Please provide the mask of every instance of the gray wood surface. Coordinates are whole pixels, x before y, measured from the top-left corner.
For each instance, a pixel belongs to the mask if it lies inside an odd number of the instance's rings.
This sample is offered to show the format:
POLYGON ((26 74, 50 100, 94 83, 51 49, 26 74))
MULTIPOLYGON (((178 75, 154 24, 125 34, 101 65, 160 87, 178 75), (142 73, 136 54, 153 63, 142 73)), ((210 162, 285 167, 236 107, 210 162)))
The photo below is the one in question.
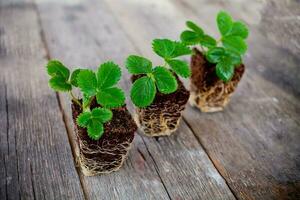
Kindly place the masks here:
POLYGON ((1 93, 0 110, 0 146, 1 150, 0 159, 0 181, 0 199, 84 199, 78 175, 75 168, 68 139, 55 94, 47 87, 47 78, 43 66, 47 60, 45 57, 46 53, 40 35, 40 29, 37 14, 32 4, 15 4, 13 5, 2 5, 0 8, 0 59, 1 63, 0 82, 1 93))
MULTIPOLYGON (((206 0, 162 0, 158 1, 138 0, 93 0, 89 1, 79 0, 58 1, 54 0, 0 0, 0 127, 0 199, 300 199, 300 129, 299 118, 300 108, 299 42, 299 16, 300 4, 297 0, 238 1, 206 0), (129 76, 124 67, 124 61, 129 54, 139 54, 151 58, 156 65, 162 61, 152 53, 151 39, 165 37, 177 39, 187 19, 191 19, 202 25, 207 32, 217 35, 215 16, 220 9, 228 10, 236 18, 246 21, 250 27, 249 50, 245 58, 246 72, 231 102, 224 112, 209 114, 202 113, 189 106, 184 113, 184 118, 178 131, 170 137, 150 138, 137 134, 128 158, 121 170, 105 176, 85 177, 78 171, 72 154, 76 151, 69 97, 64 94, 52 92, 47 85, 47 75, 43 67, 48 59, 58 58, 71 68, 84 67, 95 69, 102 61, 113 60, 123 67, 123 77, 120 86, 128 92, 130 88, 129 76)), ((134 111, 132 104, 127 99, 130 112, 134 111)), ((184 80, 187 87, 190 81, 184 80)))

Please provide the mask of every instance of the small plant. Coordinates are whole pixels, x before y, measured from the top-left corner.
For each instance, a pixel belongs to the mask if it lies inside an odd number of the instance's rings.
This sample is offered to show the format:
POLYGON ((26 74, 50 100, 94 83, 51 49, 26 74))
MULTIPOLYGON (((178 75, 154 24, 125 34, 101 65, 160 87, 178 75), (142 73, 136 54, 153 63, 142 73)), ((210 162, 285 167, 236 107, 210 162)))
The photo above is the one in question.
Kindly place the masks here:
POLYGON ((227 83, 233 76, 235 67, 238 67, 242 62, 242 56, 246 53, 247 49, 247 45, 245 41, 247 39, 249 32, 247 26, 243 22, 237 21, 233 21, 231 16, 227 12, 222 11, 217 14, 217 25, 221 35, 220 39, 217 40, 210 36, 205 33, 202 28, 201 28, 192 21, 187 21, 186 26, 191 30, 186 30, 182 32, 180 37, 183 43, 187 45, 197 45, 199 44, 207 60, 211 63, 216 63, 216 73, 217 77, 227 83))
POLYGON ((79 126, 87 129, 88 136, 94 140, 100 139, 104 132, 104 128, 103 124, 111 120, 113 115, 111 109, 121 107, 125 101, 125 96, 123 91, 116 86, 121 77, 121 71, 119 67, 112 62, 107 62, 100 65, 96 73, 91 70, 85 69, 75 69, 70 76, 70 70, 57 60, 50 60, 47 65, 47 71, 51 78, 50 77, 49 83, 50 87, 56 91, 69 92, 73 102, 81 107, 82 112, 78 117, 76 121, 79 126), (82 101, 75 97, 71 89, 78 87, 82 94, 82 101), (91 109, 91 104, 95 98, 97 102, 101 107, 91 109))
POLYGON ((176 91, 178 86, 177 80, 174 74, 178 75, 185 78, 189 77, 191 73, 188 64, 184 61, 176 58, 178 57, 192 53, 190 49, 181 43, 179 42, 172 41, 168 39, 154 39, 152 45, 153 51, 158 55, 164 59, 164 64, 153 68, 152 63, 149 59, 135 55, 131 55, 127 58, 126 63, 126 67, 131 74, 140 76, 134 82, 131 91, 131 98, 133 102, 136 106, 141 108, 149 106, 153 101, 156 95, 157 90, 163 94, 168 94, 172 93, 176 91))

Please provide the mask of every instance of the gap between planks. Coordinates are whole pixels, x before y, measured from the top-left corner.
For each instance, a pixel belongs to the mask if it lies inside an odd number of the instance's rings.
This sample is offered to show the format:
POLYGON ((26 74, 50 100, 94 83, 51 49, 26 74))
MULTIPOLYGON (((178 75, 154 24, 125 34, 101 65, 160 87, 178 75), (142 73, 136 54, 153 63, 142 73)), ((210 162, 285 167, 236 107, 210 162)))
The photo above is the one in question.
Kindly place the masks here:
MULTIPOLYGON (((73 159, 74 165, 75 163, 75 168, 79 178, 80 183, 83 193, 85 199, 88 199, 87 191, 86 186, 79 168, 78 169, 76 158, 76 145, 72 138, 71 133, 72 135, 73 130, 69 123, 68 122, 65 111, 62 106, 60 95, 58 92, 55 92, 56 97, 60 112, 61 112, 62 119, 66 130, 69 143, 71 148, 73 159)), ((35 12, 37 13, 38 25, 40 29, 40 35, 42 43, 46 52, 46 60, 50 61, 51 57, 50 53, 43 28, 40 14, 37 8, 37 4, 34 0, 33 5, 35 12)))

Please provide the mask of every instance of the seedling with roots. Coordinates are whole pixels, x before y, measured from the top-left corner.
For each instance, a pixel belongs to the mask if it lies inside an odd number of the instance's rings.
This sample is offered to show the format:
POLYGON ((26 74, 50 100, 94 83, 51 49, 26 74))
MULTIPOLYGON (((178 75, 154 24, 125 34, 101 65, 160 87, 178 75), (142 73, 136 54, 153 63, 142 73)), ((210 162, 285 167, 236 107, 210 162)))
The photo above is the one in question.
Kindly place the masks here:
POLYGON ((49 85, 54 91, 69 92, 73 102, 77 104, 81 107, 82 112, 78 117, 76 121, 79 126, 87 129, 88 136, 94 140, 100 139, 104 132, 104 124, 112 119, 113 115, 111 109, 123 106, 125 102, 125 96, 123 91, 116 86, 121 77, 121 71, 118 65, 110 61, 100 65, 96 72, 96 73, 88 69, 76 69, 70 74, 70 70, 59 61, 55 60, 50 60, 47 65, 47 71, 50 76, 49 85), (82 94, 82 101, 75 97, 75 96, 71 90, 78 87, 82 94), (100 107, 91 109, 91 104, 95 98, 100 107))

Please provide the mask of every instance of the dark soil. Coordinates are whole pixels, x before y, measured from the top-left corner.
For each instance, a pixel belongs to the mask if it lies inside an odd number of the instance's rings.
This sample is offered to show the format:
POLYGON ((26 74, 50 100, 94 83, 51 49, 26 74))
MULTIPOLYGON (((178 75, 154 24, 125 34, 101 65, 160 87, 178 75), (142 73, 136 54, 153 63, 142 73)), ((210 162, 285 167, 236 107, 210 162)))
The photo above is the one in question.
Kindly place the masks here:
MULTIPOLYGON (((85 128, 79 127, 76 123, 76 119, 78 115, 82 112, 81 107, 74 103, 73 102, 72 107, 73 120, 75 125, 75 130, 79 146, 81 163, 89 170, 89 168, 95 172, 95 174, 109 172, 119 168, 123 161, 129 149, 131 143, 134 137, 134 132, 138 129, 135 123, 127 109, 126 106, 112 110, 113 114, 112 120, 108 122, 104 125, 105 132, 99 140, 94 140, 90 139, 85 128), (88 161, 85 164, 84 161, 88 161)), ((91 107, 91 108, 100 107, 94 100, 91 107)))
MULTIPOLYGON (((178 123, 181 116, 181 111, 183 111, 187 102, 189 98, 190 93, 184 86, 177 76, 176 76, 178 84, 178 89, 174 93, 168 94, 163 94, 159 92, 156 93, 156 97, 151 105, 145 108, 140 109, 139 107, 137 110, 138 120, 141 127, 146 135, 157 136, 164 135, 168 135, 177 129, 178 123)), ((141 75, 136 76, 132 76, 132 82, 141 77, 141 75)))
MULTIPOLYGON (((196 88, 200 91, 204 89, 204 88, 208 88, 215 85, 220 79, 217 77, 216 72, 216 65, 208 62, 203 54, 198 49, 194 48, 193 51, 194 51, 194 55, 192 56, 191 63, 191 71, 192 69, 191 81, 192 85, 196 86, 196 88)), ((238 78, 242 76, 245 70, 245 67, 242 63, 240 66, 235 68, 235 74, 232 79, 231 81, 235 81, 238 78)))

